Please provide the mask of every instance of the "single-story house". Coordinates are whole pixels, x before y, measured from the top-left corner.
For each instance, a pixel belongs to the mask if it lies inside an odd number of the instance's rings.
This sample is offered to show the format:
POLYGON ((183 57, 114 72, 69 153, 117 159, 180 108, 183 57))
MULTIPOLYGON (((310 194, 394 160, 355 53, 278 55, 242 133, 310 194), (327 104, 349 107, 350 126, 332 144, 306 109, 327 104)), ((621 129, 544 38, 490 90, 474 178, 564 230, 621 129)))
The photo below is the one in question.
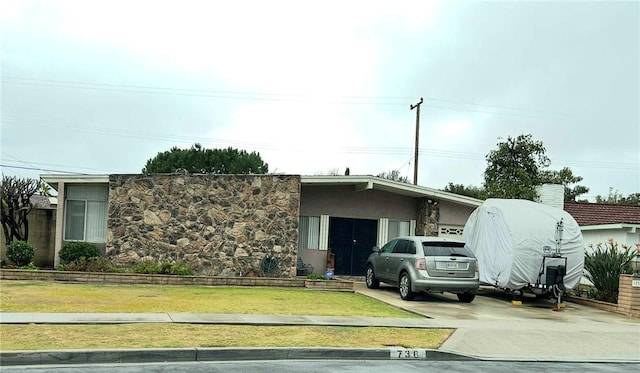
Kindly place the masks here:
POLYGON ((620 245, 625 245, 634 248, 636 243, 640 243, 640 206, 615 204, 595 203, 564 202, 564 210, 570 213, 580 226, 585 244, 587 245, 591 244, 595 247, 599 243, 605 243, 610 237, 620 245))
POLYGON ((539 195, 538 202, 543 203, 563 209, 575 219, 581 229, 586 251, 591 243, 594 247, 599 243, 605 243, 611 238, 620 245, 633 247, 640 242, 640 206, 581 202, 564 202, 564 189, 563 185, 545 184, 536 189, 539 195))
MULTIPOLYGON (((48 197, 40 195, 34 195, 30 198, 33 208, 28 215, 29 233, 28 241, 34 246, 35 250, 33 259, 33 263, 39 267, 53 267, 53 250, 55 237, 56 213, 57 200, 53 197, 48 197)), ((6 255, 6 240, 4 230, 0 228, 0 260, 4 262, 8 262, 6 255)))
POLYGON ((151 175, 65 175, 47 174, 40 177, 58 191, 58 205, 55 233, 55 264, 59 263, 59 250, 69 241, 95 242, 109 258, 126 265, 144 259, 185 261, 193 267, 196 273, 218 276, 263 276, 265 258, 276 258, 279 271, 267 275, 295 276, 297 257, 314 267, 314 273, 324 273, 328 267, 338 276, 363 276, 365 261, 373 246, 380 246, 398 235, 415 234, 462 238, 462 230, 469 215, 482 201, 472 198, 425 187, 369 176, 232 175, 161 174, 151 175))

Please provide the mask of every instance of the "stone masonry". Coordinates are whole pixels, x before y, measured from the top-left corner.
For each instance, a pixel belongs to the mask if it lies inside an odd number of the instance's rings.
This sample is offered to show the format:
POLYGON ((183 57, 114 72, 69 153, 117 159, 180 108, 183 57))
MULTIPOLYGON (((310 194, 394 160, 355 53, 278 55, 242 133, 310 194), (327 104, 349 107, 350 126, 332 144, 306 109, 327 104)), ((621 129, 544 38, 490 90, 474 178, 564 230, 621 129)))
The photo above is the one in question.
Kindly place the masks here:
POLYGON ((119 264, 130 265, 143 260, 183 262, 193 269, 195 274, 232 277, 251 277, 264 275, 263 258, 275 258, 267 263, 277 263, 276 271, 269 271, 269 277, 290 277, 296 275, 296 263, 300 198, 300 177, 295 175, 157 175, 111 175, 109 179, 109 197, 106 254, 119 264))
POLYGON ((426 198, 420 198, 418 201, 418 211, 415 234, 425 236, 438 236, 438 224, 440 217, 439 212, 439 208, 437 204, 430 203, 431 201, 426 198))

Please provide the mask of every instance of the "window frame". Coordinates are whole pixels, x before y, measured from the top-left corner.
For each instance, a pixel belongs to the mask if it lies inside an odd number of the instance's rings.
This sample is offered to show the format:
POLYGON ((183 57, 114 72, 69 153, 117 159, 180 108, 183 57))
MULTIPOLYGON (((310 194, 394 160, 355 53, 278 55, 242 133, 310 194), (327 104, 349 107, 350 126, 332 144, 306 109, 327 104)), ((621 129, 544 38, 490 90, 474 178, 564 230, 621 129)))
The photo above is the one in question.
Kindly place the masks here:
POLYGON ((64 241, 71 242, 77 241, 82 242, 89 242, 101 244, 106 243, 107 235, 107 221, 108 217, 106 212, 108 207, 108 188, 102 186, 84 185, 67 185, 65 189, 63 239, 64 241), (79 197, 77 194, 83 194, 73 188, 79 188, 84 187, 90 189, 103 189, 104 194, 104 198, 79 197), (77 237, 70 237, 70 229, 74 228, 74 218, 79 219, 82 215, 82 231, 81 238, 77 237), (90 221, 99 223, 100 229, 103 233, 102 237, 96 239, 96 236, 88 237, 88 231, 93 224, 89 224, 90 221), (76 212, 72 215, 69 214, 69 206, 70 202, 82 202, 83 206, 83 210, 81 214, 76 212), (98 204, 98 211, 105 211, 104 216, 100 216, 91 212, 91 204, 98 204))

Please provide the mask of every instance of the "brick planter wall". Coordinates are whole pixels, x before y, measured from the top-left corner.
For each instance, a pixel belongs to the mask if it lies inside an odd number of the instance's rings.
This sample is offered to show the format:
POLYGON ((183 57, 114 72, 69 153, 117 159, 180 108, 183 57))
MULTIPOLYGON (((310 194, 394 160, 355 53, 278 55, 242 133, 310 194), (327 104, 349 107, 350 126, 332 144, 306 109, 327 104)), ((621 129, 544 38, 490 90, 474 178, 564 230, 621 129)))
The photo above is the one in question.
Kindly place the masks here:
POLYGON ((635 277, 631 275, 621 275, 619 278, 619 283, 618 304, 610 303, 596 300, 573 296, 567 296, 566 299, 571 302, 589 306, 605 311, 623 314, 629 316, 636 317, 640 317, 640 287, 632 287, 633 280, 640 281, 640 277, 635 277))
POLYGON ((197 276, 154 275, 125 273, 99 273, 43 270, 34 271, 11 269, 0 269, 0 280, 30 280, 87 283, 138 284, 165 285, 187 285, 210 286, 255 286, 278 287, 306 287, 311 289, 334 290, 353 290, 353 282, 341 280, 321 281, 313 281, 302 278, 278 278, 256 277, 231 277, 197 276))
POLYGON ((619 280, 618 311, 626 315, 640 317, 640 287, 632 287, 633 280, 640 281, 640 277, 635 277, 631 275, 621 275, 619 280))

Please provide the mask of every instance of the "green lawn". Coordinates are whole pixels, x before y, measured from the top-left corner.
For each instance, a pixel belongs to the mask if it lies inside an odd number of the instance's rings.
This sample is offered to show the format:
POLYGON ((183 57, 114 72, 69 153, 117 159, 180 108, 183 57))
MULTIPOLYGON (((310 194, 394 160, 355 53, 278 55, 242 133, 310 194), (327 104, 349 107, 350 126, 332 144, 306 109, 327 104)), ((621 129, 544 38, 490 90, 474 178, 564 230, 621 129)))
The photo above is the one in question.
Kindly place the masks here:
POLYGON ((0 281, 0 312, 174 312, 215 313, 325 315, 330 316, 347 315, 381 317, 420 317, 415 315, 362 295, 349 292, 319 291, 299 288, 245 287, 211 287, 189 286, 82 284, 34 281, 5 281, 0 281))
MULTIPOLYGON (((250 287, 202 287, 188 286, 80 284, 33 281, 0 281, 0 312, 180 312, 213 313, 270 314, 391 317, 420 317, 364 296, 348 292, 317 291, 304 289, 250 287)), ((454 330, 363 327, 274 326, 242 326, 163 324, 149 324, 92 325, 0 325, 0 350, 21 350, 110 348, 241 347, 351 347, 378 348, 390 346, 402 346, 408 348, 438 348, 454 330)))

